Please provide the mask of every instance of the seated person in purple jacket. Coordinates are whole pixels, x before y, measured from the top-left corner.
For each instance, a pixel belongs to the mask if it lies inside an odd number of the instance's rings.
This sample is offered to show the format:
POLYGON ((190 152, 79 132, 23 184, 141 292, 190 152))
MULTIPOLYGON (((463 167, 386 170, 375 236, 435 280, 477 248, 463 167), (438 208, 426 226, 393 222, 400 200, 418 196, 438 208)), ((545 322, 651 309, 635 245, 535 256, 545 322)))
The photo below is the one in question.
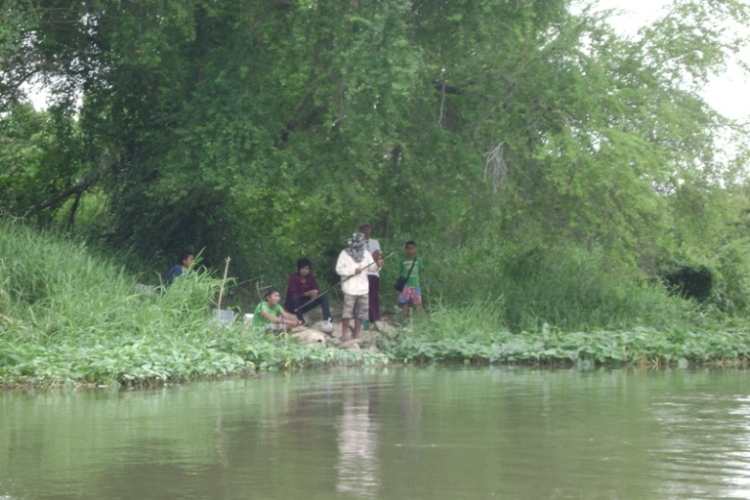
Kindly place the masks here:
POLYGON ((314 277, 311 272, 311 262, 306 258, 302 258, 297 261, 297 267, 298 271, 289 276, 287 291, 284 308, 297 316, 302 321, 304 321, 303 313, 308 311, 319 305, 321 306, 324 320, 331 318, 329 300, 327 294, 321 295, 319 287, 314 277))

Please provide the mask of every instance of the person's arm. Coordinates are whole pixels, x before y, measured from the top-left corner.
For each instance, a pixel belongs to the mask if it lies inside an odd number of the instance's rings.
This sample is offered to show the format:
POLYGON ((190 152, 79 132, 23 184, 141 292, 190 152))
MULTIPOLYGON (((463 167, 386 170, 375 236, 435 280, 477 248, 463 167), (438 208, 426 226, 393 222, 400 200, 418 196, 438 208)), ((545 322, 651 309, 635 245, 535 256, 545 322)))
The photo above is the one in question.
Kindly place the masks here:
POLYGON ((366 269, 368 271, 375 271, 378 269, 377 264, 371 253, 369 251, 365 251, 365 257, 362 263, 362 269, 366 269))
POLYGON ((287 290, 287 297, 299 297, 304 295, 301 285, 302 285, 300 280, 298 274, 294 273, 289 276, 287 290))
POLYGON ((282 309, 280 313, 279 322, 284 322, 293 326, 300 325, 302 322, 294 315, 282 309))
POLYGON ((304 296, 310 298, 314 298, 318 296, 319 292, 319 287, 316 280, 312 275, 308 275, 307 280, 307 286, 308 290, 304 292, 304 296))
POLYGON ((378 241, 376 240, 370 240, 374 243, 374 247, 372 252, 371 252, 373 259, 377 262, 379 267, 382 267, 381 261, 382 261, 381 257, 382 257, 381 249, 378 241))
POLYGON ((261 316, 262 316, 270 322, 273 323, 279 323, 281 322, 279 317, 272 314, 272 312, 267 308, 269 307, 262 307, 260 311, 261 316))
POLYGON ((175 278, 182 274, 182 270, 181 266, 177 265, 172 267, 164 279, 163 283, 165 286, 169 286, 175 278))
POLYGON ((336 270, 337 274, 343 277, 347 277, 356 274, 355 265, 354 261, 347 255, 345 251, 342 251, 338 258, 336 266, 336 270))
POLYGON ((370 270, 379 270, 383 267, 384 263, 384 261, 381 256, 381 252, 380 249, 376 249, 375 251, 371 253, 373 260, 376 263, 367 269, 370 270))

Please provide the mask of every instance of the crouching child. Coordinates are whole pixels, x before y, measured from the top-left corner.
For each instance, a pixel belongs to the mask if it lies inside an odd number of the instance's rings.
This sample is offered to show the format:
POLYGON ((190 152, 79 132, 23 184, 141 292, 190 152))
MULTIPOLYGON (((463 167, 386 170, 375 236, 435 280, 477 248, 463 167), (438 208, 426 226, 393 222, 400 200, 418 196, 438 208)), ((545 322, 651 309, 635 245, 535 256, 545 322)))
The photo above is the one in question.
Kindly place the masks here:
POLYGON ((269 287, 264 290, 263 299, 257 306, 254 311, 253 320, 253 328, 257 331, 271 332, 276 333, 287 332, 303 323, 294 315, 285 311, 280 304, 281 298, 279 290, 274 287, 269 287))

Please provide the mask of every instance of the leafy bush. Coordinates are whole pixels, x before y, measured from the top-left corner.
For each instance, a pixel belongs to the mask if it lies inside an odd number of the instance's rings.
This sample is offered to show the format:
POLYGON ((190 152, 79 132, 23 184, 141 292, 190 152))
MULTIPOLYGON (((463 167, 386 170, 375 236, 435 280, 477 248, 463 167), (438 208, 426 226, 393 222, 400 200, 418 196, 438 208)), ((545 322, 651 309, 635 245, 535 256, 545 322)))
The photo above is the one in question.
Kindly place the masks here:
POLYGON ((425 283, 428 295, 433 289, 429 315, 406 321, 396 340, 380 339, 381 353, 359 350, 330 349, 319 345, 306 346, 288 337, 258 334, 238 324, 224 326, 210 320, 221 281, 202 268, 186 274, 167 289, 143 287, 111 261, 95 256, 80 242, 6 223, 0 225, 0 385, 26 384, 41 385, 55 384, 140 385, 249 373, 254 371, 389 362, 452 362, 572 364, 583 368, 612 363, 746 363, 750 358, 746 321, 727 315, 711 304, 699 308, 628 276, 627 272, 608 268, 602 255, 560 250, 552 260, 534 252, 520 257, 508 248, 479 247, 476 254, 467 246, 449 259, 447 250, 430 247, 425 283), (460 280, 470 270, 473 280, 460 280), (455 276, 455 290, 447 288, 455 276))
POLYGON ((457 248, 432 246, 425 278, 426 294, 448 307, 462 308, 482 303, 485 309, 475 312, 473 318, 491 314, 492 320, 514 332, 539 331, 544 324, 550 324, 568 331, 608 328, 615 329, 643 326, 662 328, 689 320, 695 305, 670 296, 662 287, 650 284, 640 272, 616 262, 599 249, 588 250, 574 247, 538 248, 526 249, 521 245, 489 237, 471 241, 457 248))
POLYGON ((112 262, 92 256, 84 244, 47 233, 41 233, 19 225, 1 224, 0 230, 0 384, 54 384, 59 383, 138 384, 187 380, 197 377, 223 376, 255 370, 312 366, 320 364, 340 364, 388 361, 384 356, 362 351, 327 350, 319 347, 306 347, 284 336, 258 335, 246 329, 239 323, 227 328, 210 320, 221 281, 202 269, 184 274, 167 289, 140 286, 112 262))

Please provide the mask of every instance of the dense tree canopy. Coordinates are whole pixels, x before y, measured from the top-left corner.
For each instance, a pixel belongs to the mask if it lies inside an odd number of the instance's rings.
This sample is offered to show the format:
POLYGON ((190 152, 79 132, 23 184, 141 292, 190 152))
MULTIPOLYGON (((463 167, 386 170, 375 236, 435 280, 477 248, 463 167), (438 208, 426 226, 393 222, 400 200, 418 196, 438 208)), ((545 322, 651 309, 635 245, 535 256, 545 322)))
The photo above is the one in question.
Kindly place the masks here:
POLYGON ((622 260, 648 268, 662 260, 712 254, 718 240, 735 237, 723 231, 727 223, 738 223, 747 204, 741 189, 729 189, 742 162, 730 164, 716 154, 717 138, 745 132, 712 110, 697 91, 746 40, 728 39, 721 23, 749 24, 750 7, 738 0, 676 1, 671 12, 629 40, 617 35, 606 23, 607 14, 590 7, 572 9, 569 0, 244 0, 217 2, 210 0, 4 0, 0 9, 0 143, 0 212, 79 226, 113 245, 133 250, 145 259, 171 254, 184 247, 205 248, 208 263, 231 253, 240 273, 249 276, 302 254, 333 256, 356 222, 367 217, 384 237, 440 233, 455 245, 469 244, 478 232, 495 232, 527 249, 567 244, 604 247, 622 260), (51 91, 51 108, 40 113, 21 103, 24 83, 42 84, 51 91), (708 242, 701 224, 714 219, 715 240, 708 242))

